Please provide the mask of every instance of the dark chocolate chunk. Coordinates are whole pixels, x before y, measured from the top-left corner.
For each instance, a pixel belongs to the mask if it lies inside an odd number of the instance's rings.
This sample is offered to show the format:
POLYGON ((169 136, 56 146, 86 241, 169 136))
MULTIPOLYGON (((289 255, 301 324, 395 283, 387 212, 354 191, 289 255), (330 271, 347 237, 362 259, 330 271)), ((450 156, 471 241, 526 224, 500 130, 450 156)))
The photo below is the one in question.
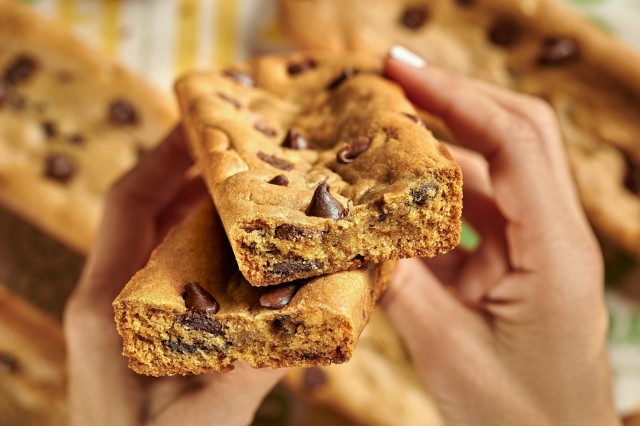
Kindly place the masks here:
POLYGON ((187 308, 193 311, 210 313, 211 314, 215 314, 219 309, 219 305, 215 298, 196 282, 190 282, 186 284, 184 296, 185 300, 185 304, 187 308))
POLYGON ((46 138, 48 139, 52 139, 56 137, 58 132, 57 130, 57 126, 53 122, 49 121, 45 121, 41 123, 41 127, 46 138))
POLYGON ((258 158, 276 168, 287 171, 293 169, 294 165, 290 162, 284 159, 282 159, 273 155, 268 154, 261 152, 257 153, 258 158))
POLYGON ((18 85, 28 80, 34 73, 37 67, 37 62, 29 56, 25 55, 20 55, 13 61, 5 71, 3 78, 4 81, 11 85, 18 85))
POLYGON ((496 22, 489 32, 488 35, 489 40, 494 44, 501 47, 509 47, 516 43, 520 37, 521 31, 520 27, 514 22, 510 20, 502 19, 496 22))
POLYGON ((412 30, 416 30, 422 27, 426 22, 429 16, 428 10, 425 5, 414 5, 407 8, 403 13, 401 18, 401 22, 403 26, 407 28, 412 30))
POLYGON ((335 79, 331 81, 327 87, 327 90, 334 90, 342 84, 347 80, 355 76, 359 71, 353 68, 345 68, 335 79))
POLYGON ((11 373, 17 371, 18 367, 18 363, 16 359, 12 356, 8 354, 4 353, 0 353, 0 373, 11 373))
POLYGON ((296 150, 300 150, 309 149, 310 145, 308 141, 294 128, 289 129, 281 146, 287 148, 296 150))
POLYGON ((347 210, 330 194, 330 187, 325 181, 319 184, 314 193, 310 203, 305 212, 307 216, 311 216, 325 218, 330 218, 336 220, 344 218, 347 214, 347 210))
POLYGON ((273 137, 276 136, 276 131, 268 125, 268 124, 261 120, 254 122, 254 128, 265 135, 269 137, 273 137))
POLYGON ((214 347, 207 347, 204 343, 200 341, 196 341, 192 344, 186 343, 180 338, 175 339, 177 340, 163 340, 163 345, 169 348, 175 352, 182 354, 191 354, 196 353, 200 351, 209 351, 213 350, 219 353, 219 349, 214 347))
POLYGON ((298 287, 296 283, 286 283, 275 286, 270 286, 266 292, 260 296, 259 301, 260 306, 272 309, 281 309, 290 303, 298 287))
POLYGON ((306 239, 313 238, 317 233, 311 229, 300 226, 293 225, 289 224, 283 224, 276 227, 275 231, 275 235, 278 239, 287 240, 293 241, 294 240, 306 239))
POLYGON ((67 140, 70 144, 75 145, 82 145, 85 141, 84 137, 80 134, 76 133, 72 134, 70 134, 67 138, 67 140))
POLYGON ((304 370, 303 377, 302 381, 305 388, 309 391, 314 391, 318 389, 323 387, 327 382, 327 378, 325 374, 320 367, 312 367, 304 370))
POLYGON ((408 113, 403 113, 403 115, 404 115, 413 121, 419 126, 425 128, 426 128, 426 126, 424 122, 421 118, 416 115, 408 113))
POLYGON ((280 174, 271 179, 271 180, 267 183, 275 185, 288 187, 289 181, 286 175, 280 174))
POLYGON ((419 206, 421 206, 427 202, 428 200, 433 199, 438 188, 437 184, 433 183, 429 183, 413 189, 410 191, 413 203, 419 206))
POLYGON ((287 69, 289 75, 297 75, 305 72, 312 69, 316 68, 317 64, 315 60, 309 58, 297 62, 293 62, 288 64, 287 69))
POLYGON ((640 195, 640 164, 634 164, 634 163, 629 156, 625 156, 627 170, 624 183, 626 188, 634 194, 636 195, 640 195))
POLYGON ((255 83, 251 75, 247 72, 232 69, 228 69, 223 72, 224 75, 231 78, 241 85, 247 87, 254 87, 255 83))
POLYGON ((44 173, 46 177, 56 180, 62 183, 68 182, 75 174, 76 170, 76 166, 73 160, 67 155, 60 153, 51 153, 45 159, 45 169, 44 173))
POLYGON ((221 322, 217 320, 213 320, 207 316, 206 312, 196 311, 188 311, 181 319, 181 323, 187 327, 191 329, 204 331, 212 334, 217 335, 221 334, 222 326, 221 322))
POLYGON ((359 137, 349 143, 349 145, 341 149, 337 153, 337 161, 341 163, 350 163, 354 161, 358 156, 368 149, 371 142, 370 138, 364 137, 359 137))
POLYGON ((538 64, 547 66, 560 65, 570 62, 577 59, 579 55, 579 48, 577 43, 574 39, 566 37, 561 38, 548 38, 544 40, 542 48, 538 57, 538 64))
POLYGON ((319 261, 308 261, 300 259, 277 263, 272 267, 272 274, 280 276, 289 276, 294 274, 303 273, 323 268, 324 264, 319 261))
POLYGON ((241 105, 239 101, 221 92, 216 92, 217 96, 221 99, 225 101, 233 106, 237 109, 241 109, 241 105))
POLYGON ((138 114, 135 108, 129 101, 122 99, 118 99, 109 104, 109 112, 108 116, 111 123, 117 126, 121 126, 134 125, 138 123, 138 114))

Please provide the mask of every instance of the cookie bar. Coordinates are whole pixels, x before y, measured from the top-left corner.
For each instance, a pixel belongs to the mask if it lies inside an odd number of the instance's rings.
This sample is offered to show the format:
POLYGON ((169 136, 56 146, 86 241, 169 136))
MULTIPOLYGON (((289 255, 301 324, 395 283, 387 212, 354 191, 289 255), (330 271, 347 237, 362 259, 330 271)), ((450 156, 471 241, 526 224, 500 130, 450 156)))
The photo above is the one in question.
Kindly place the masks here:
POLYGON ((100 54, 82 45, 62 28, 44 20, 17 1, 0 0, 0 203, 81 253, 86 253, 90 247, 100 218, 104 194, 114 180, 135 164, 140 153, 152 147, 175 122, 177 116, 174 106, 166 96, 100 54))
POLYGON ((61 327, 51 319, 41 313, 23 299, 14 294, 0 283, 0 424, 4 426, 63 426, 68 424, 64 344, 61 327))
POLYGON ((392 44, 401 44, 419 53, 427 62, 448 69, 482 78, 547 100, 557 112, 582 202, 590 220, 601 235, 640 258, 640 145, 637 140, 640 130, 640 57, 587 22, 556 0, 339 0, 280 0, 282 20, 289 33, 301 46, 312 48, 363 50, 383 55, 392 44))
POLYGON ((438 410, 424 385, 415 371, 398 335, 381 311, 374 310, 370 322, 364 330, 351 360, 343 365, 294 369, 285 376, 284 382, 287 387, 304 398, 323 405, 341 413, 358 424, 373 426, 413 425, 418 426, 440 426, 444 424, 438 410))
POLYGON ((393 266, 392 262, 332 275, 265 288, 252 287, 240 273, 213 205, 208 203, 171 232, 153 254, 147 266, 134 276, 114 302, 118 330, 124 341, 124 353, 129 359, 129 365, 135 372, 155 376, 181 374, 197 374, 209 371, 230 371, 238 358, 255 367, 313 366, 344 362, 350 358, 355 345, 379 295, 386 287, 393 266))
POLYGON ((294 53, 289 55, 260 57, 225 72, 199 73, 184 77, 176 85, 185 125, 196 158, 211 192, 242 273, 252 285, 261 286, 360 267, 366 264, 412 256, 431 256, 451 250, 459 241, 462 186, 461 171, 444 146, 428 131, 399 87, 379 75, 379 61, 355 55, 347 58, 326 55, 294 53))

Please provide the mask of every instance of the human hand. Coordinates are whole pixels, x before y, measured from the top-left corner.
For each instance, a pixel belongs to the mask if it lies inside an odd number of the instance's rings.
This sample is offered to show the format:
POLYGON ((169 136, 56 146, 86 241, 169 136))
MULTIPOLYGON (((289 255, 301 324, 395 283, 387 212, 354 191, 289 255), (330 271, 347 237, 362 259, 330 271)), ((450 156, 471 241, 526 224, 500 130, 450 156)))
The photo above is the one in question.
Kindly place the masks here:
POLYGON ((398 49, 386 61, 386 74, 400 84, 417 106, 443 119, 463 147, 451 150, 464 175, 464 217, 481 234, 481 244, 473 253, 458 249, 430 260, 413 259, 402 261, 381 304, 399 330, 416 367, 439 406, 447 425, 618 425, 613 406, 606 344, 607 316, 603 294, 603 263, 599 248, 583 214, 573 186, 554 113, 544 102, 484 83, 455 76, 421 65, 415 57, 413 65, 398 58, 398 49))
POLYGON ((176 224, 208 195, 201 179, 187 176, 192 163, 183 141, 181 129, 177 128, 155 150, 144 155, 138 166, 117 182, 108 194, 102 225, 80 280, 65 310, 64 328, 68 359, 70 411, 72 425, 106 425, 234 425, 249 424, 262 399, 283 375, 285 370, 253 369, 239 362, 233 372, 184 377, 151 378, 137 375, 128 369, 126 359, 121 355, 122 341, 116 331, 112 302, 132 275, 146 263, 152 250, 162 239, 170 227, 176 224))

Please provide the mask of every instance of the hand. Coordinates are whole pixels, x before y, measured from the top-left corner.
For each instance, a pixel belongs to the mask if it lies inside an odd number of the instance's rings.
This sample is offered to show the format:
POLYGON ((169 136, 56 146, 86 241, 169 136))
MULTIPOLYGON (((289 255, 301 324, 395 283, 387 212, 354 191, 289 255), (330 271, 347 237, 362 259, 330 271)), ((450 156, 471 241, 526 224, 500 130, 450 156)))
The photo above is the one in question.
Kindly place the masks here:
POLYGON ((464 217, 481 235, 481 245, 471 253, 459 248, 448 254, 427 260, 414 259, 401 262, 382 304, 403 337, 417 369, 438 404, 447 425, 618 425, 613 405, 606 343, 607 317, 603 294, 603 263, 598 245, 581 210, 571 179, 555 115, 544 102, 483 83, 397 59, 393 53, 386 63, 386 74, 400 84, 417 106, 443 119, 463 147, 451 150, 464 173, 464 217))
POLYGON ((265 395, 284 374, 284 370, 252 369, 244 364, 237 364, 233 372, 185 377, 152 378, 137 375, 128 369, 126 359, 121 355, 122 342, 116 331, 111 303, 132 275, 145 264, 151 252, 171 226, 180 221, 201 201, 208 197, 202 179, 186 177, 192 164, 178 128, 172 132, 160 146, 143 157, 138 166, 115 184, 108 194, 103 221, 94 247, 88 259, 80 281, 66 308, 64 322, 68 359, 70 408, 72 424, 77 425, 233 425, 248 424, 265 395))

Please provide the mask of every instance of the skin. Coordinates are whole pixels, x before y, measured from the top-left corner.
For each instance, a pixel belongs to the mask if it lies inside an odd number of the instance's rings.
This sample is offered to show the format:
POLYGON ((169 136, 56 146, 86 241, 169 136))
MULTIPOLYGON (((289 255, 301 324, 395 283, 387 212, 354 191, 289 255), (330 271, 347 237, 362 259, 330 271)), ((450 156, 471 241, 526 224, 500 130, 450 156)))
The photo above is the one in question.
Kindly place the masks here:
POLYGON ((430 67, 413 67, 395 59, 386 59, 386 74, 400 84, 418 107, 444 120, 462 147, 451 150, 464 175, 464 217, 480 234, 483 242, 473 253, 459 249, 433 259, 413 259, 402 261, 381 304, 401 334, 417 370, 439 406, 447 425, 619 425, 613 405, 606 341, 607 319, 603 290, 603 262, 597 242, 580 207, 570 175, 555 114, 544 102, 483 83, 451 75, 430 67))
POLYGON ((127 359, 121 355, 122 341, 116 331, 111 303, 132 275, 145 264, 152 250, 171 227, 182 219, 208 195, 200 178, 188 178, 192 164, 179 129, 175 129, 154 151, 144 155, 137 167, 115 184, 108 194, 103 223, 78 285, 65 310, 64 328, 68 360, 71 424, 76 425, 212 425, 245 425, 250 423, 261 401, 283 375, 285 370, 253 369, 239 362, 231 373, 214 373, 197 376, 154 378, 137 375, 127 368, 127 359))

